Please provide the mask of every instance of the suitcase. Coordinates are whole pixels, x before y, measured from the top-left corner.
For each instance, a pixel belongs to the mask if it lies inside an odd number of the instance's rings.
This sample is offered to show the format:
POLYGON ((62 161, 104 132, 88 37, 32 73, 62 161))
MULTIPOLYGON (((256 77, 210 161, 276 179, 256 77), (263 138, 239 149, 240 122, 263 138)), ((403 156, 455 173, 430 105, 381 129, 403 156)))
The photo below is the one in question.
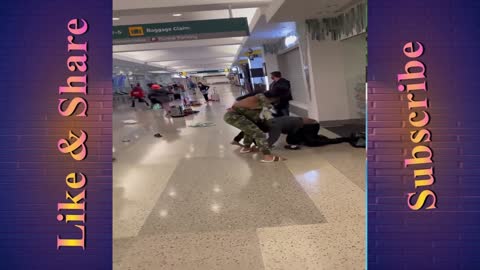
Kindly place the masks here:
POLYGON ((184 115, 183 108, 180 106, 171 106, 170 116, 173 117, 183 117, 184 115))

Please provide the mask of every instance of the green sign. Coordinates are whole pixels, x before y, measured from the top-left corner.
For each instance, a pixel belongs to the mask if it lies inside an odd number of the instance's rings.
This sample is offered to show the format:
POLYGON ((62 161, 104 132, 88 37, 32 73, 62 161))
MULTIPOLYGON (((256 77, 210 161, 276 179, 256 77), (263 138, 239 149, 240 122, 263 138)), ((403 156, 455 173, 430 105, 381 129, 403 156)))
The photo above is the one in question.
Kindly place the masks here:
POLYGON ((232 37, 249 36, 249 30, 247 18, 232 18, 228 19, 221 19, 194 21, 172 22, 167 23, 149 24, 113 26, 113 45, 128 44, 158 42, 204 39, 213 38, 232 37))

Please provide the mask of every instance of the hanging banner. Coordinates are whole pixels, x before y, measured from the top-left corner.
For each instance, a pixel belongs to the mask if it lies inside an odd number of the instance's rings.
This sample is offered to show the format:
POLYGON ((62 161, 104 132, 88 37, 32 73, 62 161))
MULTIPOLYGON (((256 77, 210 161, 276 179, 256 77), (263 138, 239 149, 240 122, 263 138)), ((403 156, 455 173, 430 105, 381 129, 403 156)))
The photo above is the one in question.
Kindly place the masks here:
POLYGON ((208 20, 190 21, 174 22, 151 24, 132 25, 114 26, 112 31, 113 43, 115 45, 143 43, 176 41, 206 39, 214 38, 235 37, 248 36, 250 33, 247 18, 230 18, 228 19, 220 19, 208 20))

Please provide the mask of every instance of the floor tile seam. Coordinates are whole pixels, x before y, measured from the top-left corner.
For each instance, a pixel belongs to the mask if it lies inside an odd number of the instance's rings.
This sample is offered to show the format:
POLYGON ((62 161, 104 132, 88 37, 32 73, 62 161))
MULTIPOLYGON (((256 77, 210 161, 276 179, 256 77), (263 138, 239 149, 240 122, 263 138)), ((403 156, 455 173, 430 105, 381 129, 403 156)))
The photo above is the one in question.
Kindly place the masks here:
MULTIPOLYGON (((335 214, 330 215, 329 211, 325 211, 319 207, 318 202, 314 197, 319 194, 312 193, 312 192, 305 189, 300 180, 299 177, 294 175, 294 177, 297 182, 301 187, 315 206, 317 209, 327 221, 327 222, 331 222, 328 220, 333 220, 339 215, 335 214)), ((359 192, 363 193, 361 197, 363 200, 365 192, 362 190, 345 176, 339 172, 341 174, 344 181, 346 183, 352 187, 353 187, 353 192, 359 192)), ((336 201, 343 201, 343 196, 338 195, 338 200, 334 198, 328 201, 322 201, 321 203, 325 205, 329 205, 324 208, 333 208, 337 207, 336 201)), ((360 212, 359 210, 357 214, 361 214, 361 210, 360 212)), ((288 168, 291 173, 293 174, 290 169, 291 168, 288 168)), ((339 170, 335 168, 336 172, 337 171, 339 170)), ((332 193, 335 194, 337 193, 332 193)))
MULTIPOLYGON (((171 170, 171 172, 166 181, 165 180, 165 185, 163 186, 162 191, 158 192, 158 196, 156 199, 152 199, 151 202, 152 202, 150 210, 145 212, 145 220, 140 224, 139 229, 136 230, 135 237, 139 237, 141 236, 141 232, 143 229, 148 219, 153 212, 158 202, 161 198, 172 177, 174 172, 175 172, 179 165, 180 161, 175 164, 175 168, 171 170)), ((127 219, 116 219, 121 222, 123 220, 129 220, 127 219)))
MULTIPOLYGON (((341 169, 339 168, 334 164, 328 160, 327 160, 331 165, 332 166, 344 176, 345 176, 346 179, 350 182, 356 187, 365 193, 365 190, 363 189, 359 186, 347 176, 339 170, 341 169)), ((363 182, 367 181, 367 179, 363 179, 365 180, 363 182)))
MULTIPOLYGON (((362 189, 351 180, 350 180, 348 176, 341 172, 338 167, 337 167, 330 161, 329 160, 322 157, 319 157, 333 169, 334 169, 335 173, 339 174, 340 175, 342 180, 346 180, 343 182, 347 183, 359 191, 361 191, 364 195, 365 191, 362 189)), ((290 171, 297 181, 298 183, 298 178, 296 174, 294 173, 294 169, 290 168, 293 166, 286 163, 288 170, 290 171)), ((318 168, 316 169, 310 171, 319 171, 320 169, 318 168)))

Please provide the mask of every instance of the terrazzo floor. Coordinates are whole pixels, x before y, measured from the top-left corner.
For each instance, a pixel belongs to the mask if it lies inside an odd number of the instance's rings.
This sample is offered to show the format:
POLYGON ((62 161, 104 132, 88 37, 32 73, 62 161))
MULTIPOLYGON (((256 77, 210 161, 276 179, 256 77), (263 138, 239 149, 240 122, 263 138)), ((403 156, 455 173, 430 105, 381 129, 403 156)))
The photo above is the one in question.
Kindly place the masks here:
MULTIPOLYGON (((304 270, 364 269, 365 233, 365 150, 353 148, 347 144, 336 145, 292 151, 284 150, 282 139, 275 149, 275 153, 287 158, 284 162, 269 164, 260 163, 257 154, 240 154, 238 147, 230 145, 230 141, 239 131, 223 122, 223 113, 239 94, 239 90, 228 85, 214 85, 222 100, 196 108, 201 113, 183 118, 165 118, 162 111, 147 110, 141 103, 132 109, 126 104, 116 104, 114 110, 114 204, 114 269, 229 270, 304 270), (188 126, 209 121, 216 126, 194 128, 188 126), (136 120, 137 124, 124 124, 123 120, 136 120), (162 139, 152 136, 158 132, 162 134, 162 139)), ((330 137, 336 135, 322 128, 321 133, 330 137)))

